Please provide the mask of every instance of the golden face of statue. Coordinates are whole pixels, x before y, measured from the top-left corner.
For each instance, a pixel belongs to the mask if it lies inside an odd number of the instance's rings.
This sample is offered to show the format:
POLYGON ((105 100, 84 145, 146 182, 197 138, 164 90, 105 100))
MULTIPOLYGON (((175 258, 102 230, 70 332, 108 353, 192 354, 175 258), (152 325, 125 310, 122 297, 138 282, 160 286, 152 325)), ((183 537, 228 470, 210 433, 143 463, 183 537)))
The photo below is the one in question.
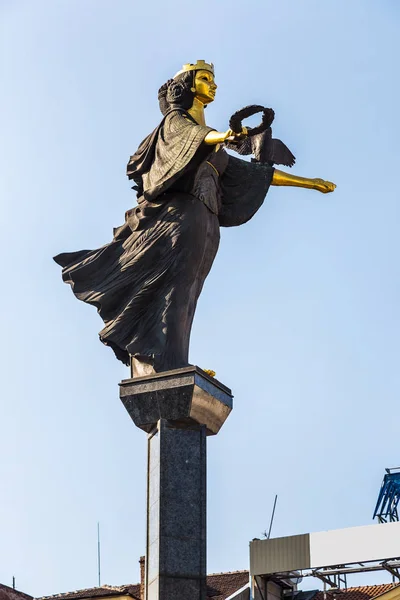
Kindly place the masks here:
POLYGON ((194 86, 195 84, 195 96, 201 103, 206 104, 211 103, 215 98, 217 86, 214 80, 214 76, 211 72, 204 70, 196 71, 194 86))

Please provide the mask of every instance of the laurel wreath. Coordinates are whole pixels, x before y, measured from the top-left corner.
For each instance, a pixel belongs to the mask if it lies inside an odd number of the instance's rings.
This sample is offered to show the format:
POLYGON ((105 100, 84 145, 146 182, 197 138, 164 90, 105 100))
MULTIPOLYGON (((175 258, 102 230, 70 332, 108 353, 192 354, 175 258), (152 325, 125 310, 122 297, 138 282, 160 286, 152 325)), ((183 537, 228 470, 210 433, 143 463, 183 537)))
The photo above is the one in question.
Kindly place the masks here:
POLYGON ((247 118, 261 112, 263 113, 261 123, 256 127, 248 129, 248 136, 251 137, 260 133, 261 133, 270 127, 274 119, 275 114, 273 109, 258 105, 249 105, 234 113, 230 119, 229 124, 230 129, 236 133, 240 133, 242 130, 242 121, 247 118))

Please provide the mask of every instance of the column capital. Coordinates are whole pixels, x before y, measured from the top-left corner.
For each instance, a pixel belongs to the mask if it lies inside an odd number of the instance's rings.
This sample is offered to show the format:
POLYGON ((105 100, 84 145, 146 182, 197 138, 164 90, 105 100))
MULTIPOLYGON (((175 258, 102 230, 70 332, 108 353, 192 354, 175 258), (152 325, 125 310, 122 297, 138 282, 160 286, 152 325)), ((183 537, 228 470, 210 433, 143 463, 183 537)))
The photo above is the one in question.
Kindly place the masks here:
POLYGON ((197 366, 190 366, 185 368, 124 380, 120 384, 120 398, 136 426, 149 433, 156 425, 160 419, 168 420, 176 426, 189 428, 195 425, 205 425, 208 436, 217 434, 232 410, 233 405, 232 401, 233 397, 231 390, 216 379, 210 376, 197 366))

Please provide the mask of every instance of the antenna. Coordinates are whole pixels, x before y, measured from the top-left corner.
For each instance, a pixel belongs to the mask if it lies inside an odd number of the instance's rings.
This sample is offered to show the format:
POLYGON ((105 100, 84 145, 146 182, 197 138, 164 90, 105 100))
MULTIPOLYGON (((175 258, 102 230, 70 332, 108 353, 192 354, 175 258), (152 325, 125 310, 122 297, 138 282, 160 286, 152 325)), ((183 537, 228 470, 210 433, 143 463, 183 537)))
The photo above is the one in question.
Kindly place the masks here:
POLYGON ((100 525, 98 521, 97 526, 97 547, 98 553, 97 551, 98 557, 98 585, 100 588, 101 584, 101 567, 100 540, 100 525))
POLYGON ((13 588, 15 591, 16 587, 15 576, 13 576, 13 588))
POLYGON ((273 508, 270 525, 267 537, 267 539, 270 539, 271 531, 273 523, 274 517, 277 501, 278 495, 276 494, 274 502, 273 508))

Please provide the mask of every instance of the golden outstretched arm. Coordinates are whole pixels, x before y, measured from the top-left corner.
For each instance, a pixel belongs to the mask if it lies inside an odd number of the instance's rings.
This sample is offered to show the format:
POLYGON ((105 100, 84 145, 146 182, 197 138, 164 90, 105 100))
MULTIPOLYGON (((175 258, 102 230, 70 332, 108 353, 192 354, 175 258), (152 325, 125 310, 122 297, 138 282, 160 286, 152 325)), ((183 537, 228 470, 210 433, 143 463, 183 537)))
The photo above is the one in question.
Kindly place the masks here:
POLYGON ((297 176, 275 169, 274 172, 271 184, 275 186, 288 186, 301 187, 310 189, 314 189, 323 193, 329 193, 334 191, 336 187, 334 183, 318 178, 313 178, 313 179, 297 176))

